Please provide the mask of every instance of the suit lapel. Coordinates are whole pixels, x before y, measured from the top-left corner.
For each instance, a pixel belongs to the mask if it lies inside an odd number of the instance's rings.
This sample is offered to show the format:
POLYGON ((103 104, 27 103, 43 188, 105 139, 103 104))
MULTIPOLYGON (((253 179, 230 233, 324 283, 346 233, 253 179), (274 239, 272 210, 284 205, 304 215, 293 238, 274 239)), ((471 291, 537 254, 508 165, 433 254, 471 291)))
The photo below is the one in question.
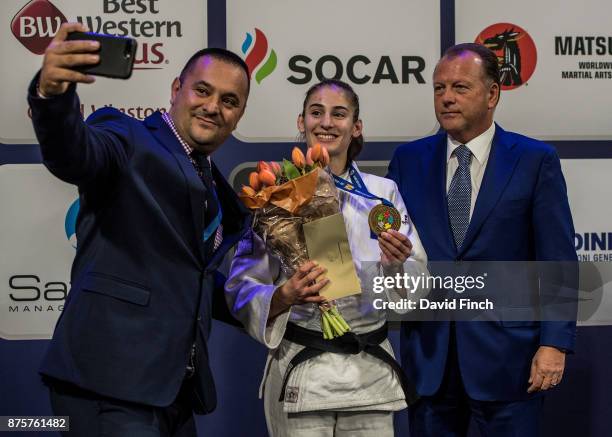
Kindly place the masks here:
POLYGON ((514 144, 506 133, 496 124, 496 132, 493 140, 489 157, 474 209, 466 235, 464 242, 459 253, 459 256, 463 255, 471 245, 483 224, 499 200, 509 181, 515 169, 520 157, 520 153, 514 148, 514 144))
POLYGON ((428 188, 427 192, 431 193, 432 197, 423 201, 432 203, 430 216, 426 219, 433 221, 428 227, 433 230, 431 236, 438 244, 441 249, 453 248, 449 254, 454 253, 454 242, 448 216, 448 208, 446 192, 446 135, 440 135, 439 140, 432 143, 430 147, 431 153, 423 158, 423 174, 428 176, 426 177, 428 188))
POLYGON ((189 192, 192 210, 192 218, 195 234, 198 240, 199 259, 204 259, 204 245, 202 239, 202 234, 204 227, 205 188, 194 168, 185 151, 173 133, 163 120, 160 113, 156 113, 144 120, 145 125, 150 129, 152 134, 160 144, 174 156, 185 177, 189 192))

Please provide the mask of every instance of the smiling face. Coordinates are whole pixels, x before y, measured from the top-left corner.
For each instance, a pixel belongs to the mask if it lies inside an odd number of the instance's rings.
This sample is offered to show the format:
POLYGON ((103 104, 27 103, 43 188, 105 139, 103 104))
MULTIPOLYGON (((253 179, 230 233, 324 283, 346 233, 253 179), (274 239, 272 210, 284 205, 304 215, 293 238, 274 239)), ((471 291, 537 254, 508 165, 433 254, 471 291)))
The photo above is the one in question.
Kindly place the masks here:
POLYGON ((490 127, 493 121, 493 113, 499 97, 499 86, 485 76, 482 59, 475 53, 468 50, 455 57, 449 58, 445 57, 441 59, 435 69, 433 78, 434 86, 434 104, 436 116, 442 128, 457 141, 466 143, 481 134, 490 127))
POLYGON ((298 116, 298 129, 305 137, 308 148, 318 143, 327 148, 331 159, 343 158, 346 163, 347 152, 352 139, 361 135, 362 129, 362 120, 355 120, 355 111, 345 91, 339 87, 332 85, 321 87, 313 92, 304 105, 304 113, 298 116))
POLYGON ((236 127, 245 109, 248 92, 248 79, 245 73, 239 66, 205 55, 198 59, 193 66, 187 71, 182 80, 176 78, 172 85, 171 107, 169 112, 180 136, 193 148, 207 154, 214 152, 229 136, 236 127))

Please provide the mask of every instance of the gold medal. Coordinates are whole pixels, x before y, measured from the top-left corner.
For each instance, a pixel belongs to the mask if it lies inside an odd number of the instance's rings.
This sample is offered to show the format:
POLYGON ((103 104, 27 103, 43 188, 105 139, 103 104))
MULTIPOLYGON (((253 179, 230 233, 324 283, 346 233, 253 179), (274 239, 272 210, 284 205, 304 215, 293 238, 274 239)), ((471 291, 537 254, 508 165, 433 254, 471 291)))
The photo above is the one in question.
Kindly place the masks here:
POLYGON ((399 212, 396 208, 382 204, 375 206, 370 212, 368 219, 370 228, 376 235, 380 235, 383 232, 390 230, 390 229, 399 230, 401 225, 401 217, 399 212))

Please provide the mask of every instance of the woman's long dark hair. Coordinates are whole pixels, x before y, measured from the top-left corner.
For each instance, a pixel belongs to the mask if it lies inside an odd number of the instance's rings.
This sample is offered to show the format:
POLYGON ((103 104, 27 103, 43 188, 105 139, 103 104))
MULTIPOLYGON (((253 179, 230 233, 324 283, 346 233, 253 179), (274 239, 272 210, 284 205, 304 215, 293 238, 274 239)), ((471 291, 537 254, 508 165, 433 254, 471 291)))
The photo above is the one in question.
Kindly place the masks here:
MULTIPOLYGON (((305 117, 306 107, 308 101, 312 94, 321 89, 327 87, 337 87, 343 90, 346 94, 353 110, 353 122, 359 121, 359 98, 351 86, 343 81, 335 79, 326 79, 308 88, 303 104, 302 116, 305 117)), ((357 137, 353 137, 349 145, 347 153, 347 162, 346 166, 348 167, 359 154, 363 148, 364 142, 363 134, 357 137)))

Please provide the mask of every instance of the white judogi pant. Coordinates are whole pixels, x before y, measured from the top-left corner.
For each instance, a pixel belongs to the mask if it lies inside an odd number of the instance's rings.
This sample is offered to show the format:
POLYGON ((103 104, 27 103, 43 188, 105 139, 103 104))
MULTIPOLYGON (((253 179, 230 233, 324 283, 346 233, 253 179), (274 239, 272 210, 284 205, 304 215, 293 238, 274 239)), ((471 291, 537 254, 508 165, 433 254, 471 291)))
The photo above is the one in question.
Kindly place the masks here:
POLYGON ((284 413, 283 408, 283 402, 279 401, 282 378, 277 365, 272 365, 267 376, 264 391, 264 409, 268 430, 270 437, 394 437, 393 411, 340 411, 328 410, 293 413, 284 413))

